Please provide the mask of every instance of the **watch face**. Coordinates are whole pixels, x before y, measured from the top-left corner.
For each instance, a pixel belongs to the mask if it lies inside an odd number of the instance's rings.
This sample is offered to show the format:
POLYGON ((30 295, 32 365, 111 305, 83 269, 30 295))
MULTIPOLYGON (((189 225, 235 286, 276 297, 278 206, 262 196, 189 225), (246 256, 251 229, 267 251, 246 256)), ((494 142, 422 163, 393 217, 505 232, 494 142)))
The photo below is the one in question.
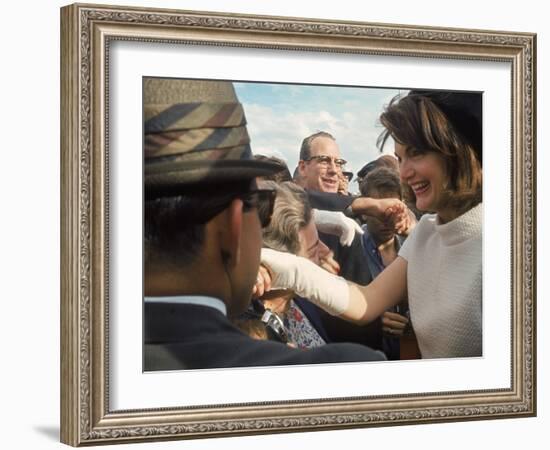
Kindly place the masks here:
POLYGON ((267 331, 274 339, 284 343, 288 343, 288 335, 286 329, 282 320, 278 314, 266 309, 263 315, 261 320, 265 323, 267 331))

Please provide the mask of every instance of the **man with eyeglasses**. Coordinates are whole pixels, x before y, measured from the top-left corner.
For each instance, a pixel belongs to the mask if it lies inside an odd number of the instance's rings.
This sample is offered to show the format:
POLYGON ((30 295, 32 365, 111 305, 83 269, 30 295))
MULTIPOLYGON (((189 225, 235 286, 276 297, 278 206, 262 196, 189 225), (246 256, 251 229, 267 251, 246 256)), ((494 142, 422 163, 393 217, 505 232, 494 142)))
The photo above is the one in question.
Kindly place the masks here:
MULTIPOLYGON (((299 184, 307 190, 311 206, 316 209, 342 212, 350 217, 366 214, 372 206, 369 198, 338 194, 340 176, 344 176, 346 161, 341 157, 339 148, 334 137, 325 131, 320 131, 305 138, 302 143, 300 151, 300 160, 297 168, 300 180, 299 184)), ((341 269, 339 274, 346 279, 362 285, 368 285, 374 277, 365 263, 361 241, 361 237, 357 233, 350 246, 344 246, 333 236, 320 232, 319 237, 332 251, 341 269)), ((319 310, 325 328, 331 340, 337 342, 355 342, 379 349, 383 348, 382 320, 376 320, 365 326, 355 325, 333 316, 323 311, 319 310)))
POLYGON ((327 132, 321 131, 307 137, 303 140, 300 152, 300 159, 298 167, 299 174, 302 181, 302 187, 309 190, 333 193, 337 193, 339 185, 339 178, 346 164, 345 160, 341 158, 340 150, 333 136, 327 132))
POLYGON ((346 177, 350 173, 346 171, 347 161, 341 157, 339 148, 334 137, 329 132, 319 131, 303 139, 300 151, 300 159, 294 177, 296 183, 306 189, 313 207, 317 209, 345 212, 353 207, 356 211, 365 209, 364 201, 358 199, 358 197, 338 194, 342 177, 346 177))
POLYGON ((262 240, 261 227, 269 223, 275 197, 275 191, 257 188, 256 177, 270 175, 282 169, 278 164, 252 160, 244 113, 230 82, 145 78, 144 83, 144 235, 144 370, 149 371, 381 360, 384 355, 366 347, 352 344, 333 344, 305 351, 291 348, 278 342, 254 340, 233 326, 227 317, 244 312, 249 303, 258 272, 262 240))

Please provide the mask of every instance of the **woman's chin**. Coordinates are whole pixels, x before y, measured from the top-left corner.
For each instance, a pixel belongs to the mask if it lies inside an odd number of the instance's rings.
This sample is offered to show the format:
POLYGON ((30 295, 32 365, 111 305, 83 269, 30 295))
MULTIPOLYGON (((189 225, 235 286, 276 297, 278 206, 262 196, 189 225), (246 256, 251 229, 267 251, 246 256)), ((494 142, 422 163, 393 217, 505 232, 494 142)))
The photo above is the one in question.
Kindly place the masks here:
POLYGON ((433 206, 433 202, 432 202, 427 199, 420 199, 419 201, 418 197, 415 204, 417 210, 423 213, 431 213, 435 212, 433 206))
POLYGON ((426 208, 426 206, 425 202, 421 201, 419 201, 418 198, 415 204, 417 210, 424 213, 428 211, 426 208))

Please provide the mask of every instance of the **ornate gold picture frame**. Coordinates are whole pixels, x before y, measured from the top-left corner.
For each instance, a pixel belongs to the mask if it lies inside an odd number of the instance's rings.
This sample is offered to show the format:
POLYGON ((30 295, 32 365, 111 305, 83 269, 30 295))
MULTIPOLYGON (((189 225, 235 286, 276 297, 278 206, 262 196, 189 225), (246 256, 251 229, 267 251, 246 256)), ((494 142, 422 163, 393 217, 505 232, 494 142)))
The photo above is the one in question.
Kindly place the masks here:
POLYGON ((199 12, 146 9, 74 4, 61 9, 61 398, 61 441, 73 446, 167 439, 185 439, 265 433, 310 431, 345 428, 529 416, 536 415, 536 291, 536 195, 535 138, 536 38, 534 34, 408 26, 199 12), (511 109, 509 124, 503 124, 511 133, 511 148, 502 150, 503 156, 511 159, 510 189, 511 297, 502 301, 502 308, 510 308, 509 386, 483 389, 400 393, 339 398, 286 399, 279 401, 241 402, 132 409, 114 409, 111 404, 110 365, 110 261, 112 246, 109 237, 111 210, 109 191, 116 173, 110 171, 110 89, 111 45, 122 41, 188 46, 204 45, 219 48, 245 48, 276 52, 280 51, 361 55, 378 55, 397 58, 406 57, 422 60, 467 61, 473 64, 490 61, 509 64, 511 109))

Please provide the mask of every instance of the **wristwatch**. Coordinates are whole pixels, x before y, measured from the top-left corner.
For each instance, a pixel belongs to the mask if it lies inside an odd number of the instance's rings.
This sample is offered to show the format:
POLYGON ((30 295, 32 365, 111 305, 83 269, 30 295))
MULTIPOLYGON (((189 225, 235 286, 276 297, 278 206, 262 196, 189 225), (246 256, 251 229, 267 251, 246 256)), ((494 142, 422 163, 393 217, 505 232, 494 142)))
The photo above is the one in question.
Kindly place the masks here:
POLYGON ((283 343, 289 343, 289 338, 286 328, 283 321, 279 315, 271 310, 266 308, 260 320, 265 324, 267 333, 270 337, 283 343))

